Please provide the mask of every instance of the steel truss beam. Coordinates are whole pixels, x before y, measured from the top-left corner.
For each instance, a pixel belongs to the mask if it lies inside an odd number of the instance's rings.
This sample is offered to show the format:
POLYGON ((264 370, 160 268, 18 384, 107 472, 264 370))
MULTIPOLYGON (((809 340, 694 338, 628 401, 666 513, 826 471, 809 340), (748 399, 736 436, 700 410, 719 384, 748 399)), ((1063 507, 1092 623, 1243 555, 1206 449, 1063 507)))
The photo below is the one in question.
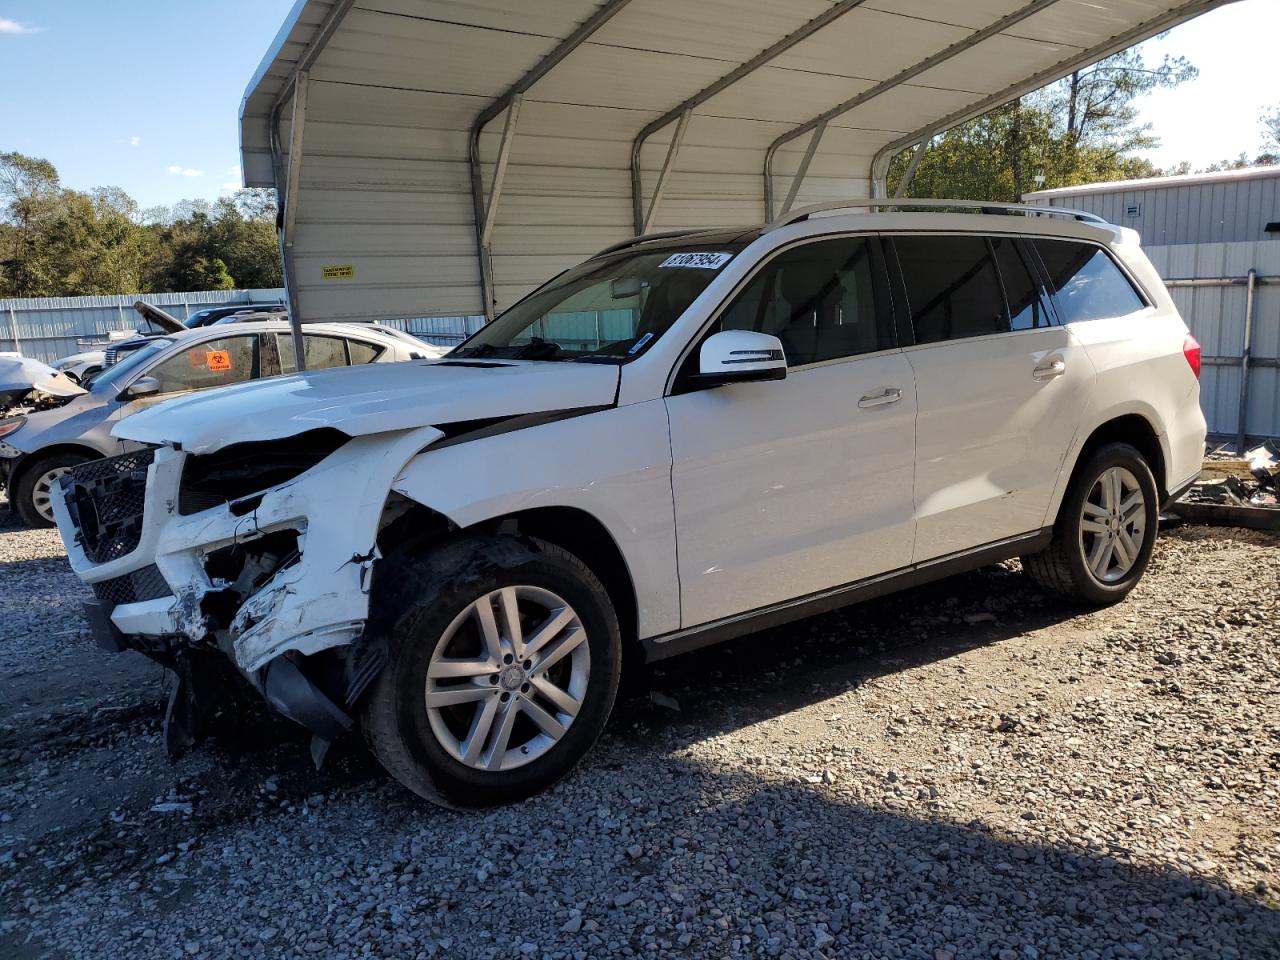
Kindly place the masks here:
MULTIPOLYGON (((643 209, 643 186, 640 162, 643 145, 652 135, 672 123, 679 121, 687 124, 687 118, 695 108, 804 40, 849 11, 861 5, 866 0, 841 0, 829 9, 685 100, 642 128, 633 141, 631 156, 631 175, 634 223, 637 234, 643 234, 652 222, 658 207, 657 202, 651 201, 648 214, 643 209)), ((654 200, 661 200, 660 194, 655 190, 654 200)), ((673 160, 669 151, 668 162, 673 160)))
POLYGON ((975 104, 966 107, 886 145, 877 152, 872 164, 873 189, 879 189, 879 195, 887 195, 887 178, 889 163, 896 154, 909 147, 984 114, 1006 103, 1032 92, 1069 74, 1221 5, 1221 0, 1192 0, 1179 7, 1111 38, 1105 43, 1086 50, 1077 56, 1049 67, 1019 83, 989 96, 975 104))
POLYGON ((478 114, 471 127, 469 146, 470 177, 485 320, 493 320, 495 297, 490 244, 491 219, 496 217, 497 201, 505 171, 504 151, 509 152, 510 138, 514 136, 514 117, 519 108, 512 106, 530 87, 549 72, 628 4, 631 0, 606 0, 596 11, 558 44, 503 94, 478 114), (502 173, 495 169, 493 197, 486 203, 480 154, 480 139, 485 126, 505 111, 509 114, 499 157, 502 173))
POLYGON ((302 320, 296 286, 296 274, 293 256, 294 231, 298 200, 306 100, 310 69, 354 4, 354 0, 337 0, 294 65, 293 69, 278 93, 268 114, 268 135, 272 158, 273 180, 277 195, 277 232, 281 256, 282 276, 286 290, 292 337, 298 371, 305 371, 305 358, 301 329, 302 320), (289 161, 286 170, 280 136, 280 123, 284 105, 293 98, 289 161))
MULTIPOLYGON (((923 73, 971 49, 977 45, 1058 2, 1058 0, 1031 0, 1033 1, 984 28, 903 70, 893 76, 846 100, 778 137, 767 149, 764 164, 764 177, 767 221, 773 219, 773 166, 775 155, 780 147, 812 130, 825 125, 839 116, 904 84, 923 73)), ((792 191, 797 189, 793 180, 792 191)))
POLYGON ((692 114, 691 110, 686 110, 680 116, 666 155, 648 210, 637 232, 640 236, 651 232, 669 177, 685 135, 692 114))

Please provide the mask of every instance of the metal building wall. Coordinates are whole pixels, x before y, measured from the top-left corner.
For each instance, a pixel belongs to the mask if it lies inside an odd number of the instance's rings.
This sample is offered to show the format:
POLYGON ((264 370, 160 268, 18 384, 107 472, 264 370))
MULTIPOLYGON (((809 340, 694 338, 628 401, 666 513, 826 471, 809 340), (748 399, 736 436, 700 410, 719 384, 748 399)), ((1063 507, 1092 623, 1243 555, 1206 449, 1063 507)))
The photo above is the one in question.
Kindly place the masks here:
POLYGON ((0 299, 0 352, 17 352, 46 363, 78 352, 102 348, 111 332, 134 330, 146 326, 131 305, 138 299, 144 299, 182 320, 204 307, 231 304, 254 304, 282 302, 284 289, 241 290, 81 297, 0 299))
MULTIPOLYGON (((52 298, 0 299, 0 352, 16 352, 47 363, 75 353, 102 348, 111 332, 134 330, 144 325, 131 306, 139 295, 52 298)), ((283 300, 284 289, 269 289, 153 294, 141 295, 144 299, 183 320, 202 308, 219 305, 276 303, 283 300)), ((482 316, 455 316, 447 317, 387 318, 380 321, 442 347, 455 346, 480 328, 484 321, 482 316)))
POLYGON ((1260 174, 1250 171, 1231 177, 1210 178, 1198 183, 1175 178, 1165 183, 1130 187, 1107 191, 1056 194, 1050 191, 1025 195, 1028 202, 1080 209, 1097 214, 1112 223, 1137 230, 1145 246, 1266 240, 1264 229, 1268 223, 1280 222, 1280 167, 1260 174), (1139 216, 1128 216, 1127 209, 1134 205, 1140 206, 1139 216))
POLYGON ((1244 343, 1248 292, 1245 280, 1252 269, 1259 281, 1255 285, 1247 405, 1246 434, 1251 437, 1280 437, 1280 242, 1265 241, 1152 246, 1145 251, 1168 286, 1173 300, 1201 345, 1205 360, 1201 381, 1201 401, 1211 433, 1231 437, 1238 433, 1241 398, 1241 356, 1244 343), (1234 280, 1232 285, 1202 286, 1181 285, 1181 279, 1234 280))

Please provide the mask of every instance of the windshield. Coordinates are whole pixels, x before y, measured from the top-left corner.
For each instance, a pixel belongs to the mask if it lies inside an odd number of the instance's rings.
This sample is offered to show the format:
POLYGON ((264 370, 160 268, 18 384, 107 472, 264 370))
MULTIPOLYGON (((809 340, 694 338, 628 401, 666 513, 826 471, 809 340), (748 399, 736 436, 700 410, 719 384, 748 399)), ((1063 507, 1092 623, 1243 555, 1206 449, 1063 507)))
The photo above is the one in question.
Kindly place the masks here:
POLYGON ((136 370, 170 346, 174 341, 168 338, 156 338, 151 340, 144 346, 130 353, 115 364, 105 369, 93 379, 90 390, 95 393, 113 391, 136 370))
POLYGON ((484 357, 535 360, 568 360, 620 363, 642 352, 669 328, 745 244, 729 243, 713 246, 665 247, 659 252, 633 252, 592 260, 570 269, 506 311, 451 353, 449 357, 484 357))

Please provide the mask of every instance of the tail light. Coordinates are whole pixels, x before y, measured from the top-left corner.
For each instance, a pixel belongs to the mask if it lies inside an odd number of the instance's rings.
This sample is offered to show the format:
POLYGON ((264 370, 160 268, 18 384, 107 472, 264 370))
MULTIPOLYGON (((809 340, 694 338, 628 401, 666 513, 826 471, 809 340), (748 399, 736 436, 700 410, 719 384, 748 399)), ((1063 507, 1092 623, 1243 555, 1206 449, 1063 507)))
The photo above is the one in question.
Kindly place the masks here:
POLYGON ((1201 373, 1201 345, 1189 332, 1184 339, 1183 353, 1193 373, 1197 379, 1200 379, 1201 373))

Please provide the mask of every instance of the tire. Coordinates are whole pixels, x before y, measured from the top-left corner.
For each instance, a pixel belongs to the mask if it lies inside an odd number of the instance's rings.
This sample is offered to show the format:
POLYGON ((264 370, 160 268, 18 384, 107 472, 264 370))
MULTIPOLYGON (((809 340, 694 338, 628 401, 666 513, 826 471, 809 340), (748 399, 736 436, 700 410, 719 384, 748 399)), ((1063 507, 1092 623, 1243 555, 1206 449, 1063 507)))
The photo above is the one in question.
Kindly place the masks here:
POLYGON ((52 478, 91 458, 81 454, 65 452, 36 457, 23 467, 11 491, 14 507, 22 521, 30 528, 46 528, 55 525, 49 509, 50 483, 52 478))
POLYGON ((485 536, 455 541, 422 555, 386 558, 376 571, 371 602, 370 641, 385 644, 389 661, 370 687, 361 712, 361 727, 372 752, 392 776, 421 797, 450 808, 483 807, 523 799, 547 788, 570 771, 598 739, 611 711, 619 685, 621 640, 613 605, 598 578, 577 558, 554 545, 508 536, 485 536), (529 655, 515 661, 507 611, 514 605, 529 655), (483 638, 486 608, 504 659, 500 660, 483 638), (505 729, 507 749, 498 749, 505 729), (542 673, 538 662, 551 661, 542 673))
POLYGON ((1158 532, 1159 493, 1149 465, 1137 448, 1125 443, 1110 443, 1097 450, 1076 470, 1060 508, 1049 547, 1039 553, 1021 557, 1024 569, 1040 587, 1069 599, 1093 606, 1111 605, 1123 599, 1139 581, 1148 564, 1158 532), (1141 495, 1141 504, 1134 502, 1135 495, 1141 495), (1131 505, 1121 513, 1126 503, 1131 505))

